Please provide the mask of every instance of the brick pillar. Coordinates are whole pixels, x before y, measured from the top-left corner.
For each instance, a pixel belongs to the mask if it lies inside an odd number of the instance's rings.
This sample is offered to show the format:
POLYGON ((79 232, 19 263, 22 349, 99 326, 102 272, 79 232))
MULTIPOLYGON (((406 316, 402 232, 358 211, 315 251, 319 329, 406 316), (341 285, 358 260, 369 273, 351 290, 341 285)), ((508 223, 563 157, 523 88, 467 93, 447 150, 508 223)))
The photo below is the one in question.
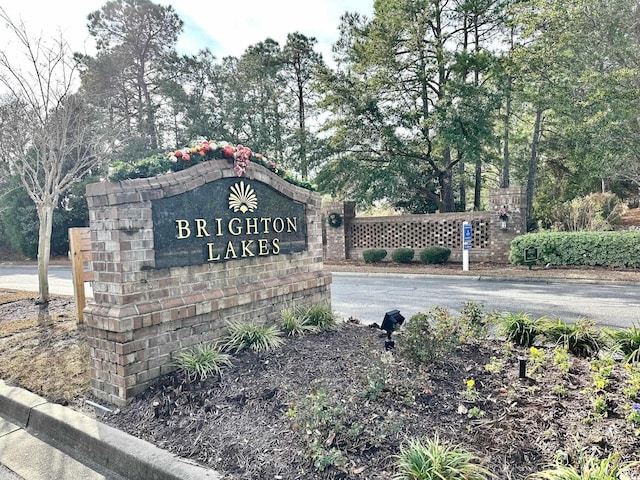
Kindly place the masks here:
POLYGON ((352 220, 355 216, 355 202, 351 201, 325 201, 322 205, 323 220, 324 258, 327 260, 345 260, 348 256, 348 247, 347 234, 352 220), (328 218, 331 213, 337 213, 342 220, 342 224, 338 227, 334 227, 329 224, 328 218))
POLYGON ((501 263, 507 263, 508 259, 511 241, 517 236, 526 233, 526 195, 521 188, 508 188, 489 191, 490 230, 489 228, 491 250, 491 254, 493 261, 501 263), (499 212, 503 208, 507 214, 507 218, 503 221, 500 217, 499 212))

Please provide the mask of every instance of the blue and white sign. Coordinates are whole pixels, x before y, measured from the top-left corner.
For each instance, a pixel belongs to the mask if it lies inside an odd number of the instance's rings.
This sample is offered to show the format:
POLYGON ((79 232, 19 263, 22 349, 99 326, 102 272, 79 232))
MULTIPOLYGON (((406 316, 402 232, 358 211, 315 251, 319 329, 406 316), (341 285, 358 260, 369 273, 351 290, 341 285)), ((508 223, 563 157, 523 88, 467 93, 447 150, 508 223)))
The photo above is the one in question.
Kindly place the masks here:
POLYGON ((467 250, 472 248, 472 226, 466 222, 464 222, 463 227, 463 247, 466 251, 467 250))

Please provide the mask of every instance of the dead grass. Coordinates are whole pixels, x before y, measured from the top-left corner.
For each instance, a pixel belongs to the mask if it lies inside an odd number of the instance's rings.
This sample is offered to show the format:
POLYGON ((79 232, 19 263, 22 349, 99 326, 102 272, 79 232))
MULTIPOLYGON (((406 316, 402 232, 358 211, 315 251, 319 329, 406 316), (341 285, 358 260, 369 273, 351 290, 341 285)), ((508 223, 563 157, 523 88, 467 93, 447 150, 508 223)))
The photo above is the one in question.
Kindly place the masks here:
POLYGON ((0 291, 0 356, 4 359, 0 363, 0 377, 9 383, 16 384, 56 402, 68 403, 75 399, 86 395, 90 389, 89 350, 84 333, 77 323, 73 313, 73 298, 57 298, 45 307, 36 306, 33 301, 33 294, 29 292, 12 292, 0 291))

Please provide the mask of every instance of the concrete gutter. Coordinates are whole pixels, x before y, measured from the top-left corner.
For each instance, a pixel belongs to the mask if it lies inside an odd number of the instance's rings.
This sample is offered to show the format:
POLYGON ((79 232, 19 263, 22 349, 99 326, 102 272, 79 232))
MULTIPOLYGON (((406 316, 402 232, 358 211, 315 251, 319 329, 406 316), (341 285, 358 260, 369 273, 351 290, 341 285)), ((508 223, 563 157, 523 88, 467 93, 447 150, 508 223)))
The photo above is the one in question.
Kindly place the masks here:
MULTIPOLYGON (((4 381, 0 380, 0 416, 13 423, 30 434, 39 438, 67 455, 70 462, 82 462, 91 468, 94 464, 109 472, 113 472, 125 479, 166 480, 219 480, 223 477, 214 470, 208 469, 165 451, 147 442, 132 436, 64 406, 51 403, 39 396, 20 388, 8 386, 4 381)), ((2 452, 0 452, 0 462, 2 462, 2 452)))

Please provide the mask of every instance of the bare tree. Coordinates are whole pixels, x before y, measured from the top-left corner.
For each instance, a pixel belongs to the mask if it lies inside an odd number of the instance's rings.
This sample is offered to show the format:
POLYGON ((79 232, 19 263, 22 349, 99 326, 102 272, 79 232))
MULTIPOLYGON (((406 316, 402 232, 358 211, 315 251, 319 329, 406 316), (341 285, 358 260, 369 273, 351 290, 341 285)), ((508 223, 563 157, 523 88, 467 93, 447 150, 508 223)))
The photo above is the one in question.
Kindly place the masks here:
POLYGON ((110 152, 109 136, 98 132, 98 124, 81 96, 76 91, 79 84, 76 66, 68 46, 62 37, 50 41, 30 38, 23 23, 14 23, 0 6, 0 15, 12 37, 12 43, 0 51, 0 159, 8 168, 3 169, 4 174, 17 175, 25 189, 36 205, 39 222, 38 265, 39 289, 38 303, 46 303, 49 298, 48 273, 53 212, 61 195, 90 171, 102 163, 110 152))

